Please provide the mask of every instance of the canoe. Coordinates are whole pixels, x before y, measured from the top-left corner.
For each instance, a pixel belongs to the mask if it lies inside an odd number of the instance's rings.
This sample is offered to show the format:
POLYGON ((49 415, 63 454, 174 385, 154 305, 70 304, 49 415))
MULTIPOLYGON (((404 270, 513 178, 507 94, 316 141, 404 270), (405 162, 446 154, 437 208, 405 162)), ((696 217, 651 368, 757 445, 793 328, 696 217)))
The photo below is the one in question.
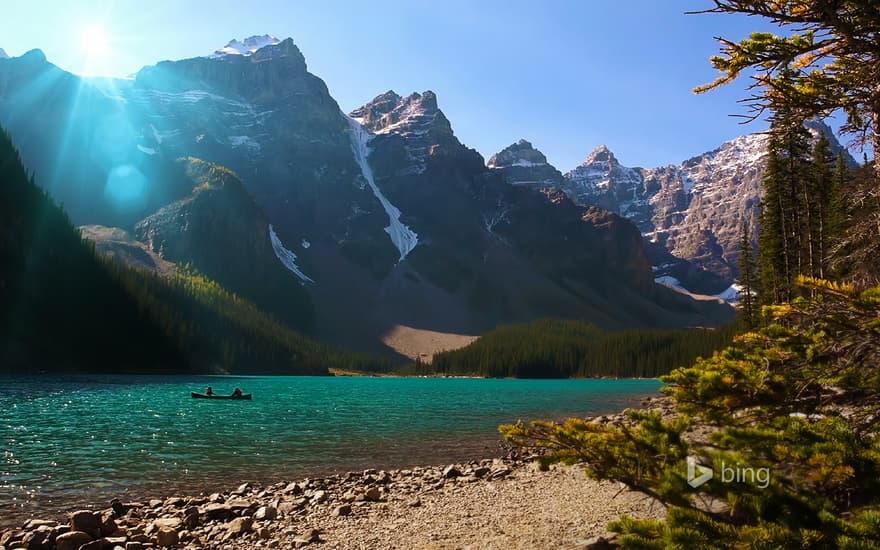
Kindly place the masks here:
POLYGON ((252 394, 243 394, 239 396, 227 395, 221 395, 215 394, 209 395, 195 392, 191 392, 192 398, 212 399, 229 400, 252 400, 252 394))

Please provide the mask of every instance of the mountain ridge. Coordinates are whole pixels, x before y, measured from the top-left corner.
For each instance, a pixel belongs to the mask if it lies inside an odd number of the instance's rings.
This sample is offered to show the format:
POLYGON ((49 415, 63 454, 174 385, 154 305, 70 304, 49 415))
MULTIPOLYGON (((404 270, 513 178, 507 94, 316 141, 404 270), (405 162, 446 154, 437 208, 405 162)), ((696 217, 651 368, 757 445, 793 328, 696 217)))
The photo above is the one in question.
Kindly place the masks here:
MULTIPOLYGON (((174 158, 196 157, 233 170, 266 218, 254 234, 271 243, 277 265, 295 257, 295 266, 312 281, 302 286, 294 271, 287 275, 311 296, 316 312, 315 334, 325 340, 362 350, 387 352, 380 342, 382 335, 398 324, 432 331, 477 334, 502 323, 525 322, 540 317, 587 318, 606 328, 711 325, 729 317, 730 310, 699 304, 655 284, 639 232, 628 220, 600 208, 578 206, 562 195, 508 185, 498 171, 487 168, 483 157, 458 139, 432 90, 402 96, 388 90, 346 116, 331 95, 324 81, 309 72, 303 56, 290 38, 245 54, 166 61, 140 71, 134 81, 116 82, 110 87, 63 72, 46 61, 13 59, 0 64, 0 122, 10 121, 29 164, 65 176, 47 186, 63 201, 73 200, 76 223, 121 227, 179 262, 199 262, 199 248, 178 247, 188 221, 207 228, 221 222, 193 212, 191 193, 166 176, 174 158), (156 195, 127 210, 104 200, 104 183, 123 164, 140 185, 156 195), (15 94, 37 74, 52 74, 49 87, 36 96, 15 94), (61 169, 64 148, 87 164, 88 170, 61 169), (46 141, 45 127, 78 136, 73 142, 46 141), (66 99, 88 93, 90 110, 79 111, 66 99), (160 240, 135 226, 146 218, 160 240), (32 116, 27 120, 15 117, 25 103, 32 116), (95 148, 107 148, 113 155, 94 155, 95 148)), ((200 263, 209 275, 222 278, 223 261, 200 263)), ((225 239, 200 239, 220 247, 225 239)))
MULTIPOLYGON (((552 186, 562 190, 578 205, 598 205, 632 220, 643 234, 657 277, 675 277, 690 291, 707 294, 720 294, 734 283, 738 270, 739 245, 743 223, 747 223, 753 237, 759 233, 757 209, 762 193, 761 179, 767 156, 767 134, 762 132, 740 136, 724 142, 718 147, 675 164, 652 168, 623 166, 607 145, 601 145, 589 153, 581 164, 558 178, 554 167, 504 166, 502 171, 510 184, 537 187, 552 186)), ((830 128, 822 122, 814 121, 806 125, 814 136, 823 133, 829 137, 833 154, 843 149, 830 128)), ((847 153, 848 162, 855 162, 847 153)))

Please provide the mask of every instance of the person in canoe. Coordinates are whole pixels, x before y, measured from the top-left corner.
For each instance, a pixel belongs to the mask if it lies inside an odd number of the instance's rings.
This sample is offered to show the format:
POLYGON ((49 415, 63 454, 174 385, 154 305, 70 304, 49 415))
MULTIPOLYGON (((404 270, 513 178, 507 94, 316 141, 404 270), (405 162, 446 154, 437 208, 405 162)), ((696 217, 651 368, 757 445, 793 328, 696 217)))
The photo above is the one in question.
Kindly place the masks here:
POLYGON ((235 397, 242 397, 242 391, 240 388, 236 387, 232 393, 232 396, 235 397))
POLYGON ((213 396, 214 394, 213 390, 211 386, 207 386, 205 391, 205 395, 209 396, 213 396))

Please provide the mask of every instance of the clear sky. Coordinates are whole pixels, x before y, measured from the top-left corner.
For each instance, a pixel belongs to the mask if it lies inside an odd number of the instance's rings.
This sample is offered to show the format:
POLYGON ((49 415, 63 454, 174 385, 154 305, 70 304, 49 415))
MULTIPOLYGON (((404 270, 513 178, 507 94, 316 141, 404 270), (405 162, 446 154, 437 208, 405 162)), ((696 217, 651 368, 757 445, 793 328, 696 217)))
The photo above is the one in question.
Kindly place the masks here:
POLYGON ((707 59, 719 50, 714 35, 738 39, 755 30, 769 30, 760 20, 718 15, 685 15, 686 11, 710 7, 708 0, 382 0, 359 1, 305 0, 19 0, 4 2, 0 24, 0 45, 11 57, 39 47, 52 62, 71 72, 123 76, 163 59, 176 59, 209 54, 232 39, 261 34, 292 38, 305 55, 310 71, 323 79, 342 108, 348 112, 390 88, 403 96, 414 91, 434 90, 459 139, 487 157, 521 137, 530 140, 563 172, 575 167, 596 146, 607 143, 624 165, 654 166, 680 162, 741 134, 765 129, 761 122, 743 126, 731 114, 744 112, 735 101, 745 96, 746 80, 697 97, 691 88, 711 80, 717 75, 707 59))

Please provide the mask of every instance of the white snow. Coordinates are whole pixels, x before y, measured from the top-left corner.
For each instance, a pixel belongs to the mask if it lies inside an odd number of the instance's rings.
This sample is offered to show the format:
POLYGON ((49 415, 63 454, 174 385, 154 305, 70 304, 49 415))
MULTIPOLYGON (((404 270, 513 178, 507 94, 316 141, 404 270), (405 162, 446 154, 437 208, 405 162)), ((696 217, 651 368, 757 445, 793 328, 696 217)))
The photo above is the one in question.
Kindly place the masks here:
POLYGON ((368 160, 370 152, 369 142, 373 137, 360 123, 344 114, 349 122, 351 145, 356 161, 360 167, 363 176, 375 196, 382 205, 389 218, 389 224, 385 229, 400 254, 399 261, 403 260, 418 244, 418 235, 400 221, 401 212, 382 193, 376 184, 368 160))
POLYGON ((304 238, 303 238, 301 242, 301 246, 305 249, 306 249, 310 248, 311 244, 309 241, 304 238))
POLYGON ((254 36, 247 38, 243 41, 235 39, 231 41, 224 47, 216 51, 208 57, 213 58, 220 58, 229 55, 237 55, 250 56, 258 50, 266 46, 280 44, 280 39, 267 35, 261 36, 254 36))
POLYGON ((658 277, 654 279, 655 283, 662 284, 672 288, 681 290, 685 290, 682 284, 676 277, 668 276, 664 276, 658 277))
POLYGON ((741 296, 739 296, 743 289, 741 285, 735 283, 720 293, 713 296, 732 303, 734 302, 738 302, 741 296))
POLYGON ((313 283, 315 282, 301 271, 296 262, 297 257, 295 253, 286 248, 280 240, 274 230, 271 224, 268 227, 271 243, 276 256, 286 268, 292 272, 304 283, 308 282, 313 283))
MULTIPOLYGON (((712 295, 713 298, 718 298, 732 304, 734 304, 739 301, 739 296, 743 288, 740 284, 735 283, 720 293, 712 295)), ((688 293, 690 293, 677 278, 667 275, 654 278, 655 283, 662 284, 676 290, 688 293)))
POLYGON ((148 155, 153 155, 157 154, 157 150, 153 148, 149 147, 141 146, 143 145, 138 144, 137 147, 140 151, 148 155))
POLYGON ((548 163, 536 163, 523 159, 519 159, 510 166, 525 167, 531 167, 544 166, 548 163))

